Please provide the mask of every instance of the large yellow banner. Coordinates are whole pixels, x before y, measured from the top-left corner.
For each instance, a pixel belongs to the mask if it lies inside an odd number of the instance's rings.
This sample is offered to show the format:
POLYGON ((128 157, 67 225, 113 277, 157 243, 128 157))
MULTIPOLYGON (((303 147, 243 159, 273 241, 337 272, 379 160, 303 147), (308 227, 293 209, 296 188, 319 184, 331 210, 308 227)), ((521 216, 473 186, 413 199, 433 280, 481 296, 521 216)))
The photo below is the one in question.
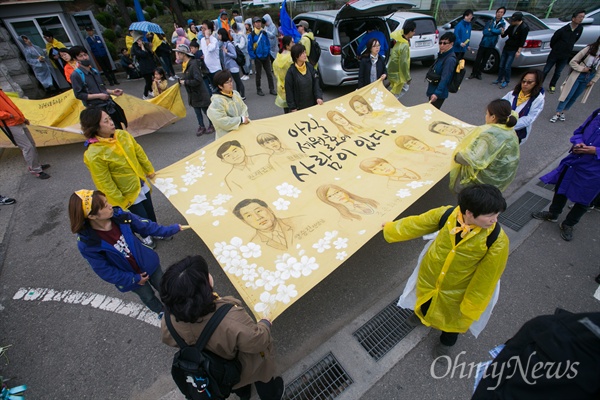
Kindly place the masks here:
POLYGON ((451 153, 468 132, 469 125, 439 111, 428 104, 408 108, 399 103, 381 83, 375 83, 350 94, 303 111, 252 122, 170 166, 159 171, 154 183, 184 216, 195 231, 206 243, 231 281, 257 317, 275 318, 346 260, 380 230, 382 222, 393 219, 420 197, 449 172, 451 153))
MULTIPOLYGON (((53 146, 81 142, 85 140, 79 125, 79 114, 85 108, 80 100, 75 98, 72 89, 59 95, 43 100, 31 100, 11 97, 11 99, 23 113, 30 122, 29 129, 38 147, 53 146)), ((173 85, 160 95, 155 98, 145 101, 133 96, 125 94, 113 98, 124 110, 128 120, 128 126, 127 131, 134 136, 139 136, 151 133, 186 116, 186 109, 181 97, 179 85, 173 85)), ((14 146, 6 136, 0 132, 0 147, 10 148, 14 146)))

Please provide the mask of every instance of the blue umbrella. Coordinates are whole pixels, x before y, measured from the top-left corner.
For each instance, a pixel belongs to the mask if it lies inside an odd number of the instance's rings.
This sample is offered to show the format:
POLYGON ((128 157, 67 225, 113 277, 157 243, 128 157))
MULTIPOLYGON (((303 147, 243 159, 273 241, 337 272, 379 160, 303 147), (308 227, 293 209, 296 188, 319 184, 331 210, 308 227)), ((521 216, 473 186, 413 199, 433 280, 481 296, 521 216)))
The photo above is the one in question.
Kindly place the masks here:
POLYGON ((141 21, 137 22, 134 22, 130 25, 129 30, 133 30, 146 32, 150 32, 155 33, 164 34, 163 30, 162 29, 158 24, 149 22, 147 21, 141 21))

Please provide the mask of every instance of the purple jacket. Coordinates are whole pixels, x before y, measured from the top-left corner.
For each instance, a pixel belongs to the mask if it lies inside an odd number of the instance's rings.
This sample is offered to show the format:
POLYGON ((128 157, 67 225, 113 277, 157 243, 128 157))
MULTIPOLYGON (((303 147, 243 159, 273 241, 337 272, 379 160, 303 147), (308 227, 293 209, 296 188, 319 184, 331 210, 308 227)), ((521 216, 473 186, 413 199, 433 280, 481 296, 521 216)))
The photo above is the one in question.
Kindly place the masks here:
POLYGON ((556 184, 563 173, 564 175, 556 193, 565 195, 571 201, 585 205, 589 205, 600 192, 600 109, 596 109, 580 127, 575 130, 573 135, 570 140, 573 145, 583 143, 586 145, 596 147, 596 154, 570 154, 562 160, 556 169, 545 175, 540 178, 544 183, 552 184, 556 184))

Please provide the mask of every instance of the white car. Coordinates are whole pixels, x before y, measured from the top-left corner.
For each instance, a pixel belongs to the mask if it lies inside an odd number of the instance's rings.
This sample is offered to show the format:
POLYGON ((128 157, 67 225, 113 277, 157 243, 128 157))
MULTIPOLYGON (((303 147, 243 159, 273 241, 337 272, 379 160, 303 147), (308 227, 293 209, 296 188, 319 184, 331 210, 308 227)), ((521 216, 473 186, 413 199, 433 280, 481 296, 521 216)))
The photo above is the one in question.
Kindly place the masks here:
POLYGON ((409 12, 404 12, 398 11, 388 18, 387 22, 391 32, 397 31, 402 29, 405 22, 408 20, 415 22, 416 26, 416 32, 410 42, 410 55, 411 61, 419 61, 425 66, 430 66, 434 63, 439 51, 438 42, 439 35, 435 18, 424 14, 409 12))

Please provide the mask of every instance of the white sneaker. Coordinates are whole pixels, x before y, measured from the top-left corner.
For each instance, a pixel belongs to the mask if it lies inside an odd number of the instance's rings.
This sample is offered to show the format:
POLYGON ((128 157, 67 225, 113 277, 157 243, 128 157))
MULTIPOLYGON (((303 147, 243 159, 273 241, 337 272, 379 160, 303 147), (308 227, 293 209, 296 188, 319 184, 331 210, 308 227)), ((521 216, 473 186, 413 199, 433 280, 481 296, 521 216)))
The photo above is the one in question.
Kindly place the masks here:
POLYGON ((250 71, 249 75, 253 75, 253 71, 250 71))
POLYGON ((176 79, 180 79, 180 78, 176 73, 173 77, 176 79))
POLYGON ((144 100, 148 100, 152 97, 146 96, 144 96, 143 94, 142 99, 144 100))
POLYGON ((167 79, 170 81, 175 81, 175 77, 172 76, 167 79))
POLYGON ((249 80, 249 76, 248 75, 244 75, 239 79, 244 80, 249 80))
POLYGON ((155 97, 153 92, 149 92, 148 95, 149 98, 151 98, 155 97))
POLYGON ((154 241, 151 236, 147 236, 146 238, 142 238, 140 239, 142 243, 142 244, 151 249, 155 249, 156 247, 156 245, 154 241))

